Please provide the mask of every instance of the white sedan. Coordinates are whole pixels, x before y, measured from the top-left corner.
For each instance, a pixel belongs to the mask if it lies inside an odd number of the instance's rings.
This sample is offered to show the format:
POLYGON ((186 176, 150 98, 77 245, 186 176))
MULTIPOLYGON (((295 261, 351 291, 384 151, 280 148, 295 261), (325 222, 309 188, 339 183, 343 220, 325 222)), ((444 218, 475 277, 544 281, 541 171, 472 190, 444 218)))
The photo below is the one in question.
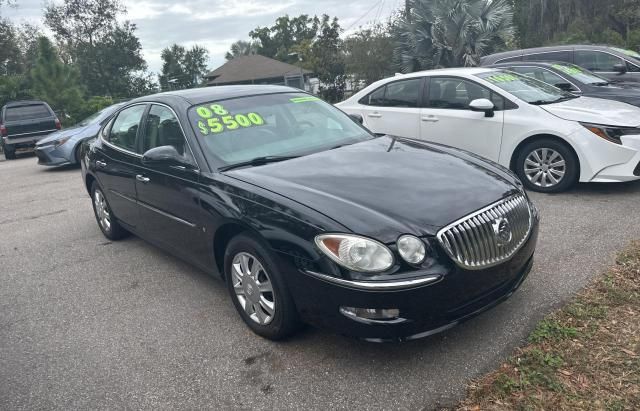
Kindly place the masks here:
POLYGON ((577 182, 620 182, 640 179, 640 108, 609 100, 576 96, 537 80, 504 70, 484 68, 462 68, 437 70, 401 75, 378 81, 336 106, 348 114, 360 117, 367 128, 377 134, 385 134, 431 141, 467 150, 496 162, 515 171, 528 189, 544 192, 558 192, 566 190, 577 182))

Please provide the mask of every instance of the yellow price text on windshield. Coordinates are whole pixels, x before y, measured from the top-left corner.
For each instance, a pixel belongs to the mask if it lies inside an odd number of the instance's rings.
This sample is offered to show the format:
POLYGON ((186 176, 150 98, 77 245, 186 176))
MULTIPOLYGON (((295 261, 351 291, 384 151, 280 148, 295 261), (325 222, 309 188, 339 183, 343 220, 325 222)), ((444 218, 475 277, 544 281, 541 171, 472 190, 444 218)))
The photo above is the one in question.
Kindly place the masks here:
POLYGON ((558 70, 570 75, 574 75, 581 74, 582 70, 576 67, 570 67, 557 64, 553 64, 552 67, 558 70))
POLYGON ((499 74, 501 75, 496 75, 488 77, 487 81, 494 83, 498 83, 509 82, 518 80, 518 77, 515 76, 511 74, 499 74))
POLYGON ((257 113, 253 112, 242 114, 231 114, 223 105, 217 104, 213 104, 208 106, 200 106, 196 108, 196 112, 201 119, 196 123, 201 134, 205 136, 211 134, 218 134, 229 130, 232 131, 238 129, 264 125, 265 121, 263 117, 257 113))

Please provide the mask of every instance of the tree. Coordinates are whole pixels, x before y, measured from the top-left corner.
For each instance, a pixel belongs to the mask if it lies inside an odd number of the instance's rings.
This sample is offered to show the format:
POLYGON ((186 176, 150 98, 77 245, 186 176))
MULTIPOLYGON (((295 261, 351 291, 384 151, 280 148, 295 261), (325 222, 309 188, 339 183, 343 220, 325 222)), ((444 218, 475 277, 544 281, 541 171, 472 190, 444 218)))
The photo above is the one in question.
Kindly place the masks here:
POLYGON ((0 19, 0 75, 16 75, 21 73, 23 68, 22 53, 19 44, 19 34, 14 26, 7 20, 0 19))
POLYGON ((231 44, 230 51, 226 53, 225 58, 227 60, 231 60, 236 57, 250 55, 258 54, 260 44, 256 41, 249 41, 239 40, 231 44))
POLYGON ((163 90, 191 88, 199 86, 207 71, 208 52, 206 48, 196 45, 188 50, 184 47, 174 43, 173 45, 164 49, 161 54, 161 58, 163 62, 162 71, 160 77, 160 85, 163 90))
POLYGON ((313 62, 313 70, 316 74, 321 82, 320 93, 324 99, 330 102, 335 102, 343 100, 346 80, 344 56, 341 51, 342 43, 340 38, 341 28, 336 17, 332 19, 327 15, 323 15, 319 25, 319 33, 316 40, 313 44, 312 49, 315 58, 313 62))
POLYGON ((83 91, 79 84, 78 72, 74 67, 63 64, 56 49, 47 37, 40 37, 38 41, 36 62, 30 74, 33 96, 46 101, 59 116, 63 123, 72 124, 78 121, 83 105, 83 91))
POLYGON ((65 0, 61 5, 51 3, 45 7, 45 23, 54 33, 61 47, 69 56, 69 62, 75 62, 80 70, 81 78, 91 94, 100 96, 104 94, 126 96, 131 94, 132 85, 138 72, 146 70, 146 64, 142 56, 140 41, 135 34, 136 26, 127 21, 120 23, 117 18, 127 11, 118 0, 65 0))
POLYGON ((361 29, 344 40, 344 46, 346 69, 347 73, 351 74, 356 84, 363 83, 367 85, 393 74, 394 70, 392 64, 394 43, 388 27, 379 24, 372 27, 361 29))
POLYGON ((403 72, 409 72, 437 67, 473 66, 478 64, 481 56, 495 52, 504 47, 512 38, 514 31, 512 21, 512 7, 508 0, 412 0, 410 15, 401 17, 393 30, 397 45, 394 51, 394 63, 403 72))
POLYGON ((269 27, 259 27, 248 33, 252 39, 259 42, 258 50, 258 54, 285 62, 294 63, 298 61, 298 56, 292 53, 292 48, 306 41, 312 41, 316 38, 320 24, 320 20, 315 16, 313 18, 303 14, 297 17, 291 18, 287 15, 278 18, 273 26, 269 27))

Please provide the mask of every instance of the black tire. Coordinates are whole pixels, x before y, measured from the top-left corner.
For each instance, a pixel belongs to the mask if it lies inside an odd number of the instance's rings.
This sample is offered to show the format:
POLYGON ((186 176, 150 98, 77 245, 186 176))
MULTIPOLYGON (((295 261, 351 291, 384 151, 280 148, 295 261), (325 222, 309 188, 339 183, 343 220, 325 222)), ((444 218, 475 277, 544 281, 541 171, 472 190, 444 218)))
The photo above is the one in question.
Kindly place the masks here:
POLYGON ((128 231, 123 228, 118 222, 113 213, 108 203, 101 187, 94 181, 91 188, 91 199, 95 217, 99 227, 105 237, 112 241, 117 241, 130 235, 128 231), (105 206, 109 216, 109 225, 104 224, 101 220, 97 207, 96 200, 96 196, 97 192, 101 195, 105 206))
POLYGON ((4 151, 4 155, 6 160, 12 160, 16 159, 16 154, 15 147, 14 147, 11 145, 4 145, 3 149, 4 151))
POLYGON ((541 138, 526 144, 520 149, 515 165, 516 169, 515 171, 524 185, 526 189, 544 193, 557 193, 567 191, 577 183, 579 178, 579 161, 573 150, 567 144, 557 140, 548 138, 541 138), (552 185, 542 186, 539 180, 537 185, 529 178, 525 169, 527 167, 533 167, 525 163, 529 157, 539 150, 545 149, 552 150, 559 154, 564 161, 564 165, 554 169, 557 171, 549 171, 548 165, 558 163, 558 159, 551 163, 547 162, 547 168, 540 170, 544 175, 545 181, 553 181, 546 174, 560 181, 552 185), (563 176, 558 179, 558 171, 564 172, 563 176))
MULTIPOLYGON (((270 340, 281 340, 294 334, 300 327, 300 321, 297 310, 273 255, 267 248, 247 234, 239 234, 230 241, 225 251, 224 268, 228 291, 235 307, 246 325, 255 333, 270 340), (233 286, 239 284, 232 273, 232 266, 235 258, 247 254, 255 258, 265 269, 258 274, 269 280, 273 291, 270 296, 275 305, 274 312, 268 324, 262 324, 253 319, 245 310, 233 286)), ((251 294, 245 290, 246 304, 251 304, 249 299, 251 294)))

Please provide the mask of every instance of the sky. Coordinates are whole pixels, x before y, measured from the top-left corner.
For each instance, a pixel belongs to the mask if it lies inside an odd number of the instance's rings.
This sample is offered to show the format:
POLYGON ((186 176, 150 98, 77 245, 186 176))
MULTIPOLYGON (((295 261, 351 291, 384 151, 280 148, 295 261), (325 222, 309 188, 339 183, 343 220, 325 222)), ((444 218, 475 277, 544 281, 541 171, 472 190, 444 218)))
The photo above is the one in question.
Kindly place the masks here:
MULTIPOLYGON (((354 31, 359 27, 379 21, 384 22, 396 10, 405 3, 401 0, 206 0, 186 0, 182 1, 160 0, 121 0, 128 10, 121 20, 129 20, 137 25, 137 34, 141 41, 144 55, 151 72, 158 73, 161 68, 160 54, 162 49, 174 43, 178 43, 187 47, 198 44, 208 48, 210 57, 209 67, 213 69, 225 63, 224 56, 233 42, 240 39, 248 40, 248 33, 257 26, 271 26, 277 17, 287 14, 293 17, 302 14, 316 15, 327 14, 338 17, 346 35, 354 31)), ((4 6, 0 12, 3 17, 8 18, 15 23, 26 22, 35 23, 42 26, 43 0, 15 0, 16 7, 4 6)))

